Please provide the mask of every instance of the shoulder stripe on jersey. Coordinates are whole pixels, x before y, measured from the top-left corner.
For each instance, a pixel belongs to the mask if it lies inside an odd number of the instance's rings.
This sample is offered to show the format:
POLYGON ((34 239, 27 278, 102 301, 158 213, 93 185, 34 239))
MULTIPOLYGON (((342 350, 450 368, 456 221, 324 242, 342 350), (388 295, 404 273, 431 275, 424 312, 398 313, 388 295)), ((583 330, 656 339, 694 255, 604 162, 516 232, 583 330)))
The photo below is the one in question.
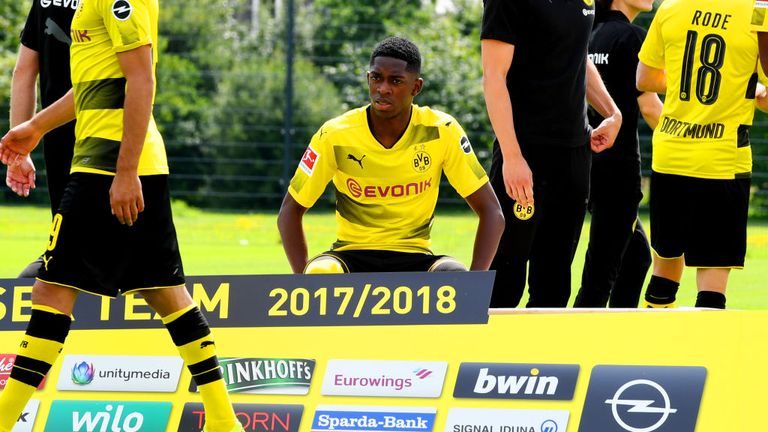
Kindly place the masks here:
POLYGON ((414 125, 413 128, 412 136, 410 140, 409 145, 419 144, 439 139, 440 137, 439 128, 435 126, 418 125, 414 125))
POLYGON ((99 80, 87 81, 74 84, 74 90, 77 97, 76 105, 76 111, 104 109, 122 109, 124 106, 126 78, 108 78, 99 80))

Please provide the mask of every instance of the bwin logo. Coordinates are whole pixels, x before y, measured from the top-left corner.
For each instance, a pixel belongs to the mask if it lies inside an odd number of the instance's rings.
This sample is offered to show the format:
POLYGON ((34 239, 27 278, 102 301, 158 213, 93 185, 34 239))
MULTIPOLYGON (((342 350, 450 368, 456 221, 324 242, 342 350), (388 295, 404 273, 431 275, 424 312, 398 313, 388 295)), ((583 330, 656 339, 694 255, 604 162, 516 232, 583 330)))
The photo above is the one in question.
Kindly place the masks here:
POLYGON ((72 412, 72 428, 73 432, 100 430, 102 432, 110 431, 111 432, 138 432, 141 428, 144 422, 144 416, 138 412, 133 412, 123 417, 124 406, 119 404, 113 412, 113 405, 106 405, 103 412, 98 412, 94 414, 89 411, 81 414, 79 411, 72 412))
POLYGON ((539 369, 535 368, 531 369, 530 376, 496 376, 488 374, 488 368, 481 368, 473 390, 477 393, 486 394, 495 390, 498 394, 518 394, 522 393, 528 395, 555 395, 559 381, 557 377, 545 376, 539 376, 539 369))

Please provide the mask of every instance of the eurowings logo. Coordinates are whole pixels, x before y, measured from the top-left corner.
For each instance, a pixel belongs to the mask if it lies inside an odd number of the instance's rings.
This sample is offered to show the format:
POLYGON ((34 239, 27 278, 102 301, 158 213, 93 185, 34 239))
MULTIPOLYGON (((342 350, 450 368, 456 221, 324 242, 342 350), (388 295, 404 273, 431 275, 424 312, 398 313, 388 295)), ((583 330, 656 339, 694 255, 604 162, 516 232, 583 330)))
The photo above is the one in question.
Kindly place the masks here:
POLYGON ((368 396, 389 397, 411 397, 436 398, 441 395, 444 380, 447 369, 447 362, 386 361, 350 360, 330 360, 327 366, 323 382, 322 395, 329 395, 368 396))
POLYGON ((695 431, 707 370, 702 367, 643 366, 596 366, 592 372, 579 428, 579 432, 591 432, 597 430, 604 432, 691 432, 695 431))

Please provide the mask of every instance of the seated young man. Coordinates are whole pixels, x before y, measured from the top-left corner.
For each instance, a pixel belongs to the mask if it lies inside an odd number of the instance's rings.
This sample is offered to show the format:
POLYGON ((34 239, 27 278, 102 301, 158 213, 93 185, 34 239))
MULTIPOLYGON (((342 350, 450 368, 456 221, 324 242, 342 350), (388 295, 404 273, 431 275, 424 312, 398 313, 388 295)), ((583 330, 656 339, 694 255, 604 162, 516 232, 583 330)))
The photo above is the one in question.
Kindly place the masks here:
POLYGON ((391 37, 379 43, 373 51, 367 76, 371 104, 350 111, 325 123, 313 137, 291 181, 280 210, 278 225, 284 248, 293 273, 320 273, 411 271, 459 271, 468 269, 455 258, 431 254, 430 235, 442 172, 480 218, 475 238, 471 270, 488 270, 505 224, 497 199, 463 129, 453 117, 442 112, 412 104, 424 85, 420 74, 421 58, 418 48, 406 39, 391 37), (336 190, 336 209, 338 237, 331 250, 308 260, 307 244, 302 224, 303 216, 322 194, 331 179, 336 190))

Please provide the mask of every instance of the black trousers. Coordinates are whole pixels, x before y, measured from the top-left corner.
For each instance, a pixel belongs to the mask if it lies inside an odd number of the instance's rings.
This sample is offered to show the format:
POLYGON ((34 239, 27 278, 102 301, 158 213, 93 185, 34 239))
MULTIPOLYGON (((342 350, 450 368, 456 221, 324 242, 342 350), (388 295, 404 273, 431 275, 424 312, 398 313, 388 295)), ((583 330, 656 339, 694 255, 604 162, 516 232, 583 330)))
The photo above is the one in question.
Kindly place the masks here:
POLYGON ((642 198, 640 167, 639 161, 601 160, 596 158, 592 164, 589 210, 592 216, 588 246, 581 281, 581 286, 573 307, 604 307, 608 304, 612 307, 636 308, 647 272, 651 265, 651 255, 647 237, 637 216, 640 202, 642 198))
POLYGON ((588 193, 591 152, 590 146, 586 142, 584 146, 573 148, 545 147, 524 150, 524 156, 533 174, 533 181, 535 212, 529 220, 519 220, 512 211, 515 203, 505 191, 501 169, 503 161, 497 144, 495 145, 491 176, 491 183, 498 197, 506 219, 505 230, 490 269, 497 271, 490 306, 494 308, 512 308, 519 304, 526 286, 526 275, 529 289, 529 300, 526 307, 566 307, 570 296, 571 288, 571 265, 579 239, 585 214, 588 193))

